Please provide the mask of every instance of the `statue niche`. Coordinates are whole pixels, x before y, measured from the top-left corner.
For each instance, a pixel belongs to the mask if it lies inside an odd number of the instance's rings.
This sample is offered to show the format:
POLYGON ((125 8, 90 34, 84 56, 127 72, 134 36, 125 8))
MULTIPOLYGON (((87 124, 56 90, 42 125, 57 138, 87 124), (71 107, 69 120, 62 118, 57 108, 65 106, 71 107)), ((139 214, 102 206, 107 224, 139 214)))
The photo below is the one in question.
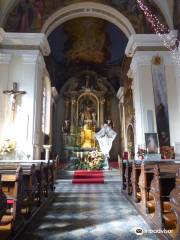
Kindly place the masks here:
POLYGON ((78 112, 79 126, 82 126, 80 127, 87 125, 90 127, 98 125, 97 124, 97 111, 98 107, 97 100, 91 95, 86 94, 81 97, 80 98, 78 102, 78 112))

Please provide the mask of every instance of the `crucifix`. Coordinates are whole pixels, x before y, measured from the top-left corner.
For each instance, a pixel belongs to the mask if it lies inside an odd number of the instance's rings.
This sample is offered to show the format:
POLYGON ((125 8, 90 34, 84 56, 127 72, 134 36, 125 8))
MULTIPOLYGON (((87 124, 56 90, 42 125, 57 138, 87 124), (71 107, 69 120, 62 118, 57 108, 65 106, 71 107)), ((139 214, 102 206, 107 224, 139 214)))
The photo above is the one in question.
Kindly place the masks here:
POLYGON ((13 82, 13 89, 11 90, 4 90, 3 93, 9 95, 10 95, 11 109, 13 116, 13 122, 14 120, 14 115, 16 108, 16 102, 17 98, 16 100, 17 96, 18 96, 22 95, 26 93, 25 91, 19 91, 18 88, 17 82, 13 82))

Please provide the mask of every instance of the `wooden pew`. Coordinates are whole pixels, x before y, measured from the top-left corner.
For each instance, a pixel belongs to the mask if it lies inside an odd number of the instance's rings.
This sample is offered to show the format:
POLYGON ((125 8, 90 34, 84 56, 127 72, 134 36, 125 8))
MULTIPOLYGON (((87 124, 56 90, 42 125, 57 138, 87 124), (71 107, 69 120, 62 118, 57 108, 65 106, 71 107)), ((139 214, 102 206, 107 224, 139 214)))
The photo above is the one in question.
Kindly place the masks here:
MULTIPOLYGON (((174 234, 164 233, 160 234, 163 239, 180 239, 180 175, 180 169, 177 174, 176 181, 176 186, 174 189, 175 183, 175 175, 178 168, 180 168, 180 162, 173 160, 165 160, 149 161, 135 161, 132 165, 132 174, 131 178, 132 190, 132 195, 129 195, 128 198, 139 211, 150 225, 154 229, 159 229, 172 230, 174 234), (140 199, 138 196, 138 187, 140 190, 140 199)), ((127 190, 125 195, 127 196, 127 190)))
POLYGON ((1 239, 5 239, 14 231, 20 227, 23 223, 21 215, 21 204, 23 196, 22 185, 23 181, 22 180, 22 169, 23 168, 19 167, 15 170, 14 167, 6 169, 6 167, 2 168, 1 166, 0 171, 2 186, 2 190, 5 194, 7 199, 7 206, 6 213, 2 218, 0 222, 0 233, 1 239))
POLYGON ((41 172, 42 177, 42 181, 41 185, 43 190, 43 194, 46 198, 48 196, 49 192, 54 191, 55 187, 54 188, 55 182, 55 164, 53 160, 33 160, 32 162, 35 164, 42 164, 42 174, 41 172))
MULTIPOLYGON (((179 168, 176 173, 176 181, 174 189, 171 191, 170 196, 170 201, 172 209, 173 214, 176 219, 176 228, 172 233, 173 239, 179 240, 180 238, 180 168, 179 168)), ((171 220, 167 218, 166 220, 171 220)))
POLYGON ((120 166, 121 172, 121 188, 123 192, 126 188, 126 180, 125 175, 126 165, 126 161, 128 160, 121 159, 121 168, 120 166))
POLYGON ((4 215, 5 215, 7 207, 7 199, 5 194, 3 193, 2 188, 2 184, 0 181, 0 222, 3 216, 4 215))
POLYGON ((43 198, 48 196, 49 192, 54 190, 54 180, 55 182, 54 173, 55 166, 53 161, 49 160, 49 161, 38 160, 26 161, 20 161, 16 160, 12 161, 4 160, 0 160, 0 174, 2 177, 2 189, 5 193, 7 198, 8 207, 4 216, 3 214, 0 224, 0 239, 7 239, 13 232, 13 235, 23 227, 26 221, 26 218, 30 215, 31 211, 36 210, 41 203, 43 198))
MULTIPOLYGON (((160 168, 167 168, 167 170, 170 165, 174 170, 180 166, 179 163, 175 163, 175 161, 168 160, 170 161, 165 160, 161 161, 161 160, 159 161, 142 161, 141 166, 141 171, 139 177, 138 184, 137 184, 136 180, 134 184, 139 185, 135 187, 140 189, 139 196, 137 197, 137 193, 132 193, 132 195, 136 195, 136 200, 137 198, 141 201, 138 201, 137 206, 143 214, 144 213, 150 213, 150 202, 152 199, 152 195, 150 191, 150 187, 154 174, 154 168, 155 164, 160 164, 158 165, 162 167, 160 168), (147 207, 147 203, 149 202, 149 207, 147 207)), ((137 169, 138 171, 140 166, 138 166, 137 169)))
MULTIPOLYGON (((38 206, 39 205, 40 205, 42 197, 48 197, 49 192, 50 192, 54 191, 55 187, 54 188, 55 180, 55 162, 52 160, 32 160, 30 161, 14 160, 13 163, 20 164, 21 166, 26 165, 30 165, 34 164, 35 165, 35 169, 36 181, 37 182, 36 187, 36 195, 35 200, 38 206)), ((5 160, 4 160, 1 162, 8 163, 11 161, 5 160)))
POLYGON ((132 197, 133 201, 137 203, 138 202, 141 200, 141 196, 139 186, 139 179, 141 171, 141 165, 142 161, 133 161, 132 166, 131 180, 132 188, 132 197))
POLYGON ((157 229, 174 229, 176 226, 176 219, 174 215, 173 217, 170 201, 170 193, 174 187, 175 185, 176 172, 177 168, 176 164, 171 164, 173 165, 155 165, 154 170, 154 174, 153 179, 151 183, 150 192, 154 198, 150 201, 150 205, 148 202, 146 206, 151 207, 151 219, 157 229))
POLYGON ((126 166, 124 176, 125 174, 125 181, 124 183, 125 187, 125 191, 127 195, 131 195, 132 191, 131 177, 132 167, 132 161, 128 160, 126 160, 126 166))

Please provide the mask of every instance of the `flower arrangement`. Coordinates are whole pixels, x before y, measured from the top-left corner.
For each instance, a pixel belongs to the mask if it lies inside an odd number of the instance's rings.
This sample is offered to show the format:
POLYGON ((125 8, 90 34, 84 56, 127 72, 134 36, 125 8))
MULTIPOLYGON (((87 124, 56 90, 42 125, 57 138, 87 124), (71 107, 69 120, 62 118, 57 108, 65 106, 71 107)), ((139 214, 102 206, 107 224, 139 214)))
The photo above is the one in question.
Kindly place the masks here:
POLYGON ((98 170, 103 168, 103 165, 104 161, 102 153, 97 151, 98 150, 90 152, 88 154, 81 159, 79 159, 79 158, 75 160, 75 167, 76 169, 93 170, 98 170))
POLYGON ((13 140, 8 139, 4 141, 5 142, 0 143, 0 156, 6 155, 11 153, 15 152, 16 148, 16 142, 13 140))
POLYGON ((162 159, 175 159, 175 154, 174 147, 172 146, 162 146, 160 149, 160 151, 162 159))
POLYGON ((137 155, 139 159, 144 159, 145 155, 147 154, 147 150, 143 148, 138 147, 138 150, 137 155))

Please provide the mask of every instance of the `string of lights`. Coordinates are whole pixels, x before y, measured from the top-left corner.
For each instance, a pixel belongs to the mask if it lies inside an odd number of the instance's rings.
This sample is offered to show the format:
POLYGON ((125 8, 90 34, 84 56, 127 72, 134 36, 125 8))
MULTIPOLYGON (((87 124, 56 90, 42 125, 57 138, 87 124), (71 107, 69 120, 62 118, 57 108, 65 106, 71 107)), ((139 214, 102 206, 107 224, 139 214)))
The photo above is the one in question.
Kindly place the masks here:
POLYGON ((143 12, 146 17, 146 18, 150 23, 155 33, 159 35, 159 36, 162 40, 165 47, 169 49, 171 53, 174 60, 179 64, 180 64, 180 53, 178 50, 179 45, 179 41, 177 37, 170 31, 168 27, 161 23, 158 18, 148 7, 145 3, 144 0, 137 0, 137 4, 138 4, 140 8, 143 12))

